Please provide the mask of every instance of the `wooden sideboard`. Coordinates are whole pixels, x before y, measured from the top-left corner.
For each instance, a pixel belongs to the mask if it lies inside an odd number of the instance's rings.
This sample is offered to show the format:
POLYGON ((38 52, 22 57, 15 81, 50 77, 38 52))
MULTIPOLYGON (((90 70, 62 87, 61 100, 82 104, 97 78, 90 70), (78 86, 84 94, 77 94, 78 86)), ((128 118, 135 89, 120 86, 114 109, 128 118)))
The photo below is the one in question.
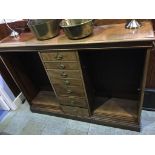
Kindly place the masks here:
POLYGON ((140 131, 141 114, 149 60, 150 53, 155 38, 152 25, 149 21, 145 21, 140 29, 134 30, 124 29, 125 23, 107 25, 94 27, 94 31, 92 35, 86 38, 78 40, 69 40, 62 31, 60 35, 52 39, 43 41, 39 41, 30 33, 21 33, 19 38, 13 38, 7 37, 0 42, 0 53, 1 59, 23 93, 29 102, 31 110, 34 112, 43 113, 90 122, 140 131))

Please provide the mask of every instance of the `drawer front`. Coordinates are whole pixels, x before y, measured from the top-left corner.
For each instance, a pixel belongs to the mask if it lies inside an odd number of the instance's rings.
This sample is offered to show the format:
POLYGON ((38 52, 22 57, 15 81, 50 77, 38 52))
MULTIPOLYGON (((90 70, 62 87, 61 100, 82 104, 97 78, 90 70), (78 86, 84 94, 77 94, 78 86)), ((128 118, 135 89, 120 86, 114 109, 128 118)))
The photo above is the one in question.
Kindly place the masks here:
POLYGON ((86 108, 87 106, 87 102, 85 98, 79 98, 72 96, 68 96, 70 97, 60 97, 58 98, 60 103, 60 104, 64 105, 68 105, 78 107, 82 107, 86 108))
POLYGON ((66 87, 65 85, 55 84, 53 84, 54 87, 58 96, 74 96, 85 97, 85 95, 83 87, 70 86, 66 87))
POLYGON ((61 106, 62 110, 65 114, 76 116, 84 117, 88 117, 89 115, 88 109, 76 107, 66 106, 61 106))
POLYGON ((80 80, 76 79, 62 79, 58 78, 60 79, 55 78, 51 78, 51 80, 53 84, 57 84, 67 86, 83 86, 82 81, 83 80, 78 79, 80 80))
POLYGON ((79 70, 58 70, 52 69, 54 70, 47 70, 49 77, 56 78, 60 78, 65 79, 68 78, 66 79, 70 78, 81 79, 80 73, 81 74, 79 70))
POLYGON ((77 116, 86 117, 90 116, 89 115, 89 113, 88 109, 80 108, 78 108, 77 116))
POLYGON ((77 62, 44 62, 45 68, 48 69, 53 69, 68 70, 78 70, 79 68, 79 66, 77 62))
POLYGON ((41 56, 44 62, 45 61, 76 61, 77 59, 76 55, 76 51, 58 51, 54 50, 56 51, 46 52, 41 52, 41 56))

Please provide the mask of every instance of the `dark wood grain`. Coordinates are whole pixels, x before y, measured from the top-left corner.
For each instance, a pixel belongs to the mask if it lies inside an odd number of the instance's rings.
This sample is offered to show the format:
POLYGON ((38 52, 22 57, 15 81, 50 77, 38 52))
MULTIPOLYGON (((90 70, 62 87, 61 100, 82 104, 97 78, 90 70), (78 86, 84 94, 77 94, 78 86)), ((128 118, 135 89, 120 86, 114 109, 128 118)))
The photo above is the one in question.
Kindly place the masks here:
POLYGON ((53 50, 55 51, 51 51, 51 53, 45 51, 44 53, 43 50, 40 54, 41 59, 44 66, 46 70, 48 76, 55 91, 57 96, 58 96, 60 104, 62 105, 61 108, 64 104, 65 106, 71 109, 73 108, 68 106, 79 107, 87 107, 88 105, 88 111, 90 111, 89 109, 87 97, 84 85, 83 78, 81 70, 81 66, 79 62, 79 58, 78 54, 76 50, 71 50, 65 51, 53 50), (65 65, 64 66, 64 68, 58 67, 60 66, 56 67, 53 64, 65 65), (48 63, 52 64, 50 68, 48 65, 47 67, 47 62, 48 63), (72 72, 71 70, 73 70, 73 74, 72 72), (59 72, 56 71, 60 70, 59 71, 59 72), (79 100, 76 99, 79 98, 79 100), (69 76, 68 74, 69 72, 69 76))
POLYGON ((60 61, 58 62, 63 61, 76 61, 77 59, 76 55, 74 51, 61 51, 63 50, 59 51, 61 50, 57 50, 55 51, 50 51, 52 52, 48 51, 48 52, 45 51, 41 53, 42 58, 44 62, 47 61, 60 61))
POLYGON ((83 87, 73 86, 67 86, 59 84, 57 84, 53 83, 53 87, 54 86, 56 91, 59 96, 68 96, 69 95, 74 96, 85 97, 85 93, 83 87))
POLYGON ((59 117, 63 117, 65 118, 77 120, 86 122, 98 124, 108 126, 119 128, 125 129, 132 130, 140 132, 140 124, 136 123, 138 122, 132 123, 130 121, 130 123, 122 121, 107 119, 102 117, 92 116, 87 117, 85 116, 86 117, 75 116, 69 115, 62 113, 58 113, 51 111, 47 111, 46 109, 40 108, 34 108, 31 106, 30 108, 32 112, 34 112, 50 115, 59 117))
POLYGON ((46 69, 59 69, 63 70, 61 69, 70 70, 78 70, 79 68, 78 64, 76 63, 78 62, 44 62, 46 69))
POLYGON ((65 105, 79 107, 87 108, 88 107, 87 104, 87 100, 85 98, 72 96, 67 96, 69 97, 60 97, 58 98, 60 103, 60 104, 65 105))
POLYGON ((11 90, 14 95, 17 96, 18 96, 21 91, 20 90, 15 82, 13 78, 10 74, 2 60, 0 58, 0 73, 7 84, 11 90))
POLYGON ((65 106, 60 106, 62 107, 62 111, 66 114, 75 116, 88 117, 89 115, 88 109, 81 108, 77 107, 65 106))
POLYGON ((45 113, 49 113, 60 116, 80 119, 101 124, 105 124, 113 126, 118 126, 124 128, 136 130, 140 130, 140 125, 142 106, 144 96, 144 92, 149 56, 149 51, 152 46, 152 41, 155 39, 151 23, 149 22, 142 22, 143 26, 139 29, 135 30, 128 30, 124 28, 125 23, 100 26, 94 28, 94 33, 89 37, 79 40, 70 40, 61 32, 59 36, 49 40, 41 41, 36 40, 31 33, 25 33, 21 34, 20 38, 15 39, 8 37, 1 41, 0 46, 0 50, 3 61, 21 89, 31 104, 31 110, 45 113), (70 80, 70 85, 65 85, 64 80, 70 80), (95 100, 100 97, 106 99, 105 101, 95 100), (44 86, 51 87, 47 91, 44 86), (37 57, 38 51, 40 57, 37 57), (61 64, 65 66, 60 68, 61 64))
POLYGON ((31 102, 31 101, 37 93, 38 91, 34 86, 31 80, 24 70, 23 66, 22 66, 21 62, 17 56, 15 55, 10 55, 12 54, 6 55, 8 54, 5 54, 1 55, 1 58, 3 62, 8 70, 10 74, 14 79, 17 85, 23 93, 25 97, 26 97, 29 102, 31 102))
POLYGON ((66 79, 68 78, 64 79, 62 79, 58 78, 60 79, 55 78, 51 78, 53 84, 56 84, 70 86, 78 86, 82 87, 83 85, 82 81, 80 80, 82 79, 66 79))
POLYGON ((141 84, 140 91, 140 101, 138 115, 138 119, 139 123, 141 120, 141 116, 142 108, 144 100, 144 93, 146 85, 147 75, 149 63, 150 53, 151 49, 147 49, 144 63, 143 72, 141 84))
POLYGON ((84 72, 89 75, 89 80, 91 84, 95 94, 99 96, 116 97, 120 98, 137 99, 139 98, 139 93, 138 89, 140 88, 140 85, 142 78, 143 69, 145 57, 145 50, 141 49, 118 49, 116 50, 102 50, 98 51, 96 50, 89 52, 84 51, 86 52, 80 51, 79 53, 83 68, 84 72))
POLYGON ((150 54, 149 65, 147 77, 146 88, 150 88, 155 89, 155 49, 154 49, 150 51, 150 54))
POLYGON ((32 101, 32 108, 37 108, 44 109, 48 111, 58 112, 58 113, 60 112, 61 114, 61 110, 59 105, 58 100, 53 92, 49 91, 40 91, 32 101))
POLYGON ((59 78, 62 79, 81 79, 80 71, 78 70, 65 70, 51 69, 47 69, 47 72, 49 76, 57 79, 59 78))
POLYGON ((94 111, 94 115, 100 116, 102 117, 106 117, 112 119, 126 120, 130 122, 131 121, 132 121, 136 122, 138 119, 138 101, 134 100, 123 99, 117 98, 103 99, 105 98, 96 98, 96 102, 101 106, 98 106, 94 111))
POLYGON ((70 40, 62 33, 58 36, 52 39, 43 41, 39 41, 30 33, 24 33, 20 35, 19 39, 10 38, 10 37, 6 38, 2 40, 0 46, 1 52, 5 50, 6 51, 12 49, 25 49, 22 47, 28 48, 32 50, 38 50, 42 47, 47 49, 54 48, 60 49, 70 48, 75 49, 81 47, 93 48, 92 44, 93 45, 97 45, 98 46, 102 44, 103 48, 105 44, 106 49, 108 46, 109 48, 113 46, 113 47, 118 46, 116 43, 121 43, 121 47, 126 46, 122 44, 127 42, 127 43, 131 45, 132 45, 132 42, 136 42, 138 47, 138 41, 144 41, 149 44, 145 45, 145 43, 144 43, 140 45, 145 47, 151 46, 152 40, 155 40, 155 39, 151 22, 142 22, 143 26, 139 29, 135 30, 124 29, 125 23, 102 26, 98 26, 94 28, 93 34, 89 37, 83 39, 77 40, 70 40), (112 46, 110 45, 113 44, 112 46))

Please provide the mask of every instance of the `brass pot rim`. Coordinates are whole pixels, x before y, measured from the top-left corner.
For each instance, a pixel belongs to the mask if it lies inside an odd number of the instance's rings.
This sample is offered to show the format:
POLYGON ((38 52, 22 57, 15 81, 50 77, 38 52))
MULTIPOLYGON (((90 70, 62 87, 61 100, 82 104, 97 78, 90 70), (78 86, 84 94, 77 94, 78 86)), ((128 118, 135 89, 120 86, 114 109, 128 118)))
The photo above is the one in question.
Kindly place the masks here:
MULTIPOLYGON (((72 20, 70 19, 64 19, 60 22, 59 26, 63 28, 68 27, 74 27, 83 25, 90 22, 93 22, 93 19, 85 19, 87 20, 78 24, 72 25, 66 25, 66 26, 61 24, 63 23, 63 22, 67 20, 72 20)), ((75 18, 75 20, 76 20, 76 19, 75 18)), ((77 18, 77 20, 78 20, 78 19, 77 18)), ((81 20, 82 20, 82 19, 81 18, 81 20)))
POLYGON ((41 25, 45 23, 48 23, 52 21, 53 20, 57 20, 55 19, 32 19, 28 20, 28 23, 26 24, 34 26, 41 25), (36 20, 42 20, 42 22, 37 23, 33 22, 36 20))

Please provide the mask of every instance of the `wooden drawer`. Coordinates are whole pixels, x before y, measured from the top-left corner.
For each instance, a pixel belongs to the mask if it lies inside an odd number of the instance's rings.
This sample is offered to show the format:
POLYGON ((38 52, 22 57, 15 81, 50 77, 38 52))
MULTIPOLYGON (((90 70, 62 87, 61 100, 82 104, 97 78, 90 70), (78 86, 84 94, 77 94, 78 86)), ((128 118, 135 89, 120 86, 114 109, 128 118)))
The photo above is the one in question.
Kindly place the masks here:
POLYGON ((68 86, 83 86, 82 81, 83 80, 77 79, 67 79, 53 78, 51 76, 51 80, 53 84, 58 84, 68 86))
POLYGON ((60 103, 60 104, 65 105, 75 106, 78 107, 82 107, 86 108, 87 106, 87 102, 85 98, 79 98, 72 96, 68 96, 70 97, 60 97, 58 98, 60 103))
POLYGON ((76 116, 84 117, 88 117, 89 116, 89 112, 88 109, 76 107, 66 106, 61 106, 62 110, 65 114, 76 116))
POLYGON ((51 70, 47 70, 49 77, 56 78, 60 78, 65 79, 68 78, 66 79, 70 78, 81 79, 81 75, 79 74, 81 74, 79 70, 59 70, 53 69, 51 70))
POLYGON ((56 69, 65 70, 63 69, 68 70, 78 70, 79 68, 79 64, 76 62, 44 62, 45 68, 48 69, 56 69))
POLYGON ((83 89, 83 87, 71 86, 66 87, 65 85, 55 84, 53 84, 54 87, 58 96, 74 96, 85 97, 84 87, 83 89))
POLYGON ((43 60, 44 61, 77 61, 76 52, 77 51, 58 51, 54 50, 56 51, 46 52, 41 52, 41 56, 43 60))

